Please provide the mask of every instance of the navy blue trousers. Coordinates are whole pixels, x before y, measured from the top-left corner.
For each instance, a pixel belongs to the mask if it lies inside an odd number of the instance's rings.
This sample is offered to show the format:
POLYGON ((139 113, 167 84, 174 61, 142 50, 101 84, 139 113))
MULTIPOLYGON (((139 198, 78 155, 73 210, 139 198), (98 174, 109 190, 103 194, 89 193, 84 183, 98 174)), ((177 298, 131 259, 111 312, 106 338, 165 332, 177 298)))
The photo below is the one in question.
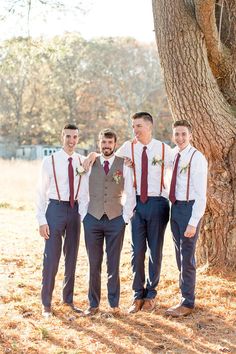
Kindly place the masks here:
POLYGON ((107 268, 108 282, 107 280, 108 300, 110 307, 118 307, 120 295, 120 281, 119 274, 120 256, 123 244, 125 228, 125 223, 122 216, 109 220, 105 215, 99 220, 88 213, 83 220, 85 237, 85 243, 89 261, 89 287, 88 296, 90 307, 99 307, 101 295, 101 275, 103 256, 104 239, 106 244, 107 268))
POLYGON ((80 217, 78 213, 78 205, 76 202, 74 208, 71 208, 69 202, 50 200, 46 213, 46 217, 50 231, 50 235, 48 240, 45 240, 45 246, 43 264, 43 271, 41 296, 43 305, 49 307, 51 306, 52 295, 55 283, 55 279, 57 272, 63 244, 63 251, 65 262, 65 266, 62 296, 62 301, 66 303, 72 303, 73 299, 75 275, 76 266, 80 234, 80 217))
POLYGON ((167 199, 163 197, 148 197, 147 203, 143 204, 140 200, 139 195, 137 198, 137 204, 131 221, 132 237, 132 259, 133 281, 134 299, 140 299, 144 298, 151 299, 156 297, 156 288, 159 283, 162 259, 162 254, 164 235, 169 218, 169 203, 167 199), (147 248, 149 252, 148 275, 146 282, 145 281, 145 255, 147 248))
POLYGON ((177 201, 172 205, 171 212, 171 229, 173 237, 175 248, 176 260, 179 272, 179 284, 182 296, 181 301, 181 305, 191 308, 194 308, 195 298, 196 268, 195 259, 195 254, 196 244, 199 233, 200 226, 200 222, 199 222, 195 236, 191 238, 184 237, 184 233, 189 222, 192 212, 192 208, 195 201, 177 201))

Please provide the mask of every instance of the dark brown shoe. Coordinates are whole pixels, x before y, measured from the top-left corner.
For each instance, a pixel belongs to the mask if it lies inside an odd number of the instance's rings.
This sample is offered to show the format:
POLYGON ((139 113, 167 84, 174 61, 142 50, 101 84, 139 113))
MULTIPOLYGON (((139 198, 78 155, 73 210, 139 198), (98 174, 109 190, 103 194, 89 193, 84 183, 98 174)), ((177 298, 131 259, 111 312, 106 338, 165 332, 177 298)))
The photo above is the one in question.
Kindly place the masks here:
POLYGON ((83 316, 92 316, 98 313, 99 311, 99 307, 90 307, 83 312, 83 316))
POLYGON ((143 299, 135 299, 132 304, 128 310, 128 313, 135 313, 141 310, 143 305, 144 301, 143 299))
POLYGON ((118 315, 121 314, 121 311, 119 307, 110 307, 110 313, 114 315, 118 315))
POLYGON ((83 313, 83 310, 74 305, 74 303, 63 303, 63 305, 67 306, 73 311, 77 313, 83 313))
POLYGON ((185 306, 181 305, 177 305, 172 307, 167 310, 166 310, 165 314, 169 316, 176 317, 181 317, 186 316, 192 313, 193 312, 193 308, 189 308, 185 306))
POLYGON ((42 316, 47 319, 48 318, 52 317, 52 313, 51 308, 52 307, 42 306, 42 316))
POLYGON ((150 312, 154 310, 156 305, 156 299, 154 298, 150 299, 144 299, 144 303, 142 307, 142 311, 145 311, 150 312))

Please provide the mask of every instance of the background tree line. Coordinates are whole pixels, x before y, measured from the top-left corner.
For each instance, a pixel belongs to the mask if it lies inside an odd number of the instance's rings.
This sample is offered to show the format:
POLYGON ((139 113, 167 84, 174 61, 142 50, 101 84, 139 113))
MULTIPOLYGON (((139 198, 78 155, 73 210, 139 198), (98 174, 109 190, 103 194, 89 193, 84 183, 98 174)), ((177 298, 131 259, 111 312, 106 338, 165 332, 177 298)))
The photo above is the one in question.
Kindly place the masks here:
POLYGON ((0 67, 0 109, 1 135, 6 136, 19 144, 46 143, 58 143, 58 132, 66 122, 71 122, 79 125, 81 132, 81 144, 94 147, 96 143, 98 130, 104 127, 114 127, 118 133, 121 141, 130 137, 132 133, 129 117, 134 112, 141 110, 149 110, 156 118, 155 133, 160 139, 169 140, 171 135, 171 117, 169 112, 155 45, 149 44, 142 44, 131 38, 103 38, 95 40, 87 41, 77 34, 69 33, 61 37, 55 37, 51 40, 24 38, 20 37, 1 42, 0 67))

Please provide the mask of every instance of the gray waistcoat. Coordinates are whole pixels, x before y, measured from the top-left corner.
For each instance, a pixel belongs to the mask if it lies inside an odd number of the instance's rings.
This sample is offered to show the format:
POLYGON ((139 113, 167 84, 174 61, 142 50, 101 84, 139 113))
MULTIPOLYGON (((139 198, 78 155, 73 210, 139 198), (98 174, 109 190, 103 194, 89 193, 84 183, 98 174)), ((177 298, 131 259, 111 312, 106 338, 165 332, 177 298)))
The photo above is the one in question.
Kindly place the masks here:
POLYGON ((89 179, 89 190, 90 200, 88 208, 88 213, 92 215, 99 220, 105 213, 110 220, 119 216, 122 215, 122 209, 121 200, 124 187, 123 169, 124 159, 116 156, 112 165, 107 175, 105 174, 104 169, 100 162, 100 158, 97 157, 93 166, 91 172, 89 179), (118 183, 115 182, 114 177, 116 175, 118 170, 122 175, 118 183))

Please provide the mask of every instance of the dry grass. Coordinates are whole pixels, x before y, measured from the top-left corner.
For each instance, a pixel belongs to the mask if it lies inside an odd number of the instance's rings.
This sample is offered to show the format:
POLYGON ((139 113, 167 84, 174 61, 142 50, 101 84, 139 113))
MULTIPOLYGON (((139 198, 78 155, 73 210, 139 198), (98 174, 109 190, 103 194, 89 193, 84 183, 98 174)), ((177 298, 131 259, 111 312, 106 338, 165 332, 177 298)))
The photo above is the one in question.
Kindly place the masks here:
POLYGON ((34 204, 36 192, 35 188, 37 184, 38 180, 38 174, 40 163, 40 161, 34 161, 12 160, 4 160, 0 159, 0 185, 1 189, 0 198, 0 206, 7 208, 24 209, 34 209, 34 204))
MULTIPOLYGON (((32 354, 37 353, 44 354, 127 353, 131 354, 166 353, 236 353, 236 303, 235 284, 232 273, 223 278, 218 275, 208 275, 202 270, 198 270, 197 299, 197 308, 192 316, 181 319, 171 319, 164 316, 165 309, 178 301, 178 277, 176 269, 173 248, 169 231, 166 236, 161 280, 158 290, 158 305, 155 311, 149 314, 141 312, 135 315, 128 316, 126 312, 132 297, 131 282, 129 230, 127 232, 121 262, 121 306, 123 313, 118 317, 114 317, 109 313, 106 298, 106 271, 103 269, 103 299, 101 305, 101 313, 92 318, 84 318, 71 312, 60 304, 60 295, 63 266, 62 261, 58 273, 54 297, 54 316, 49 320, 42 319, 40 315, 41 306, 40 301, 41 270, 43 243, 37 232, 37 226, 32 208, 35 184, 37 180, 37 163, 21 162, 2 162, 1 163, 0 185, 2 206, 9 206, 0 209, 1 224, 0 239, 0 277, 1 281, 0 300, 0 353, 32 354)), ((79 254, 75 290, 75 303, 82 308, 87 308, 87 260, 82 237, 79 254)))

